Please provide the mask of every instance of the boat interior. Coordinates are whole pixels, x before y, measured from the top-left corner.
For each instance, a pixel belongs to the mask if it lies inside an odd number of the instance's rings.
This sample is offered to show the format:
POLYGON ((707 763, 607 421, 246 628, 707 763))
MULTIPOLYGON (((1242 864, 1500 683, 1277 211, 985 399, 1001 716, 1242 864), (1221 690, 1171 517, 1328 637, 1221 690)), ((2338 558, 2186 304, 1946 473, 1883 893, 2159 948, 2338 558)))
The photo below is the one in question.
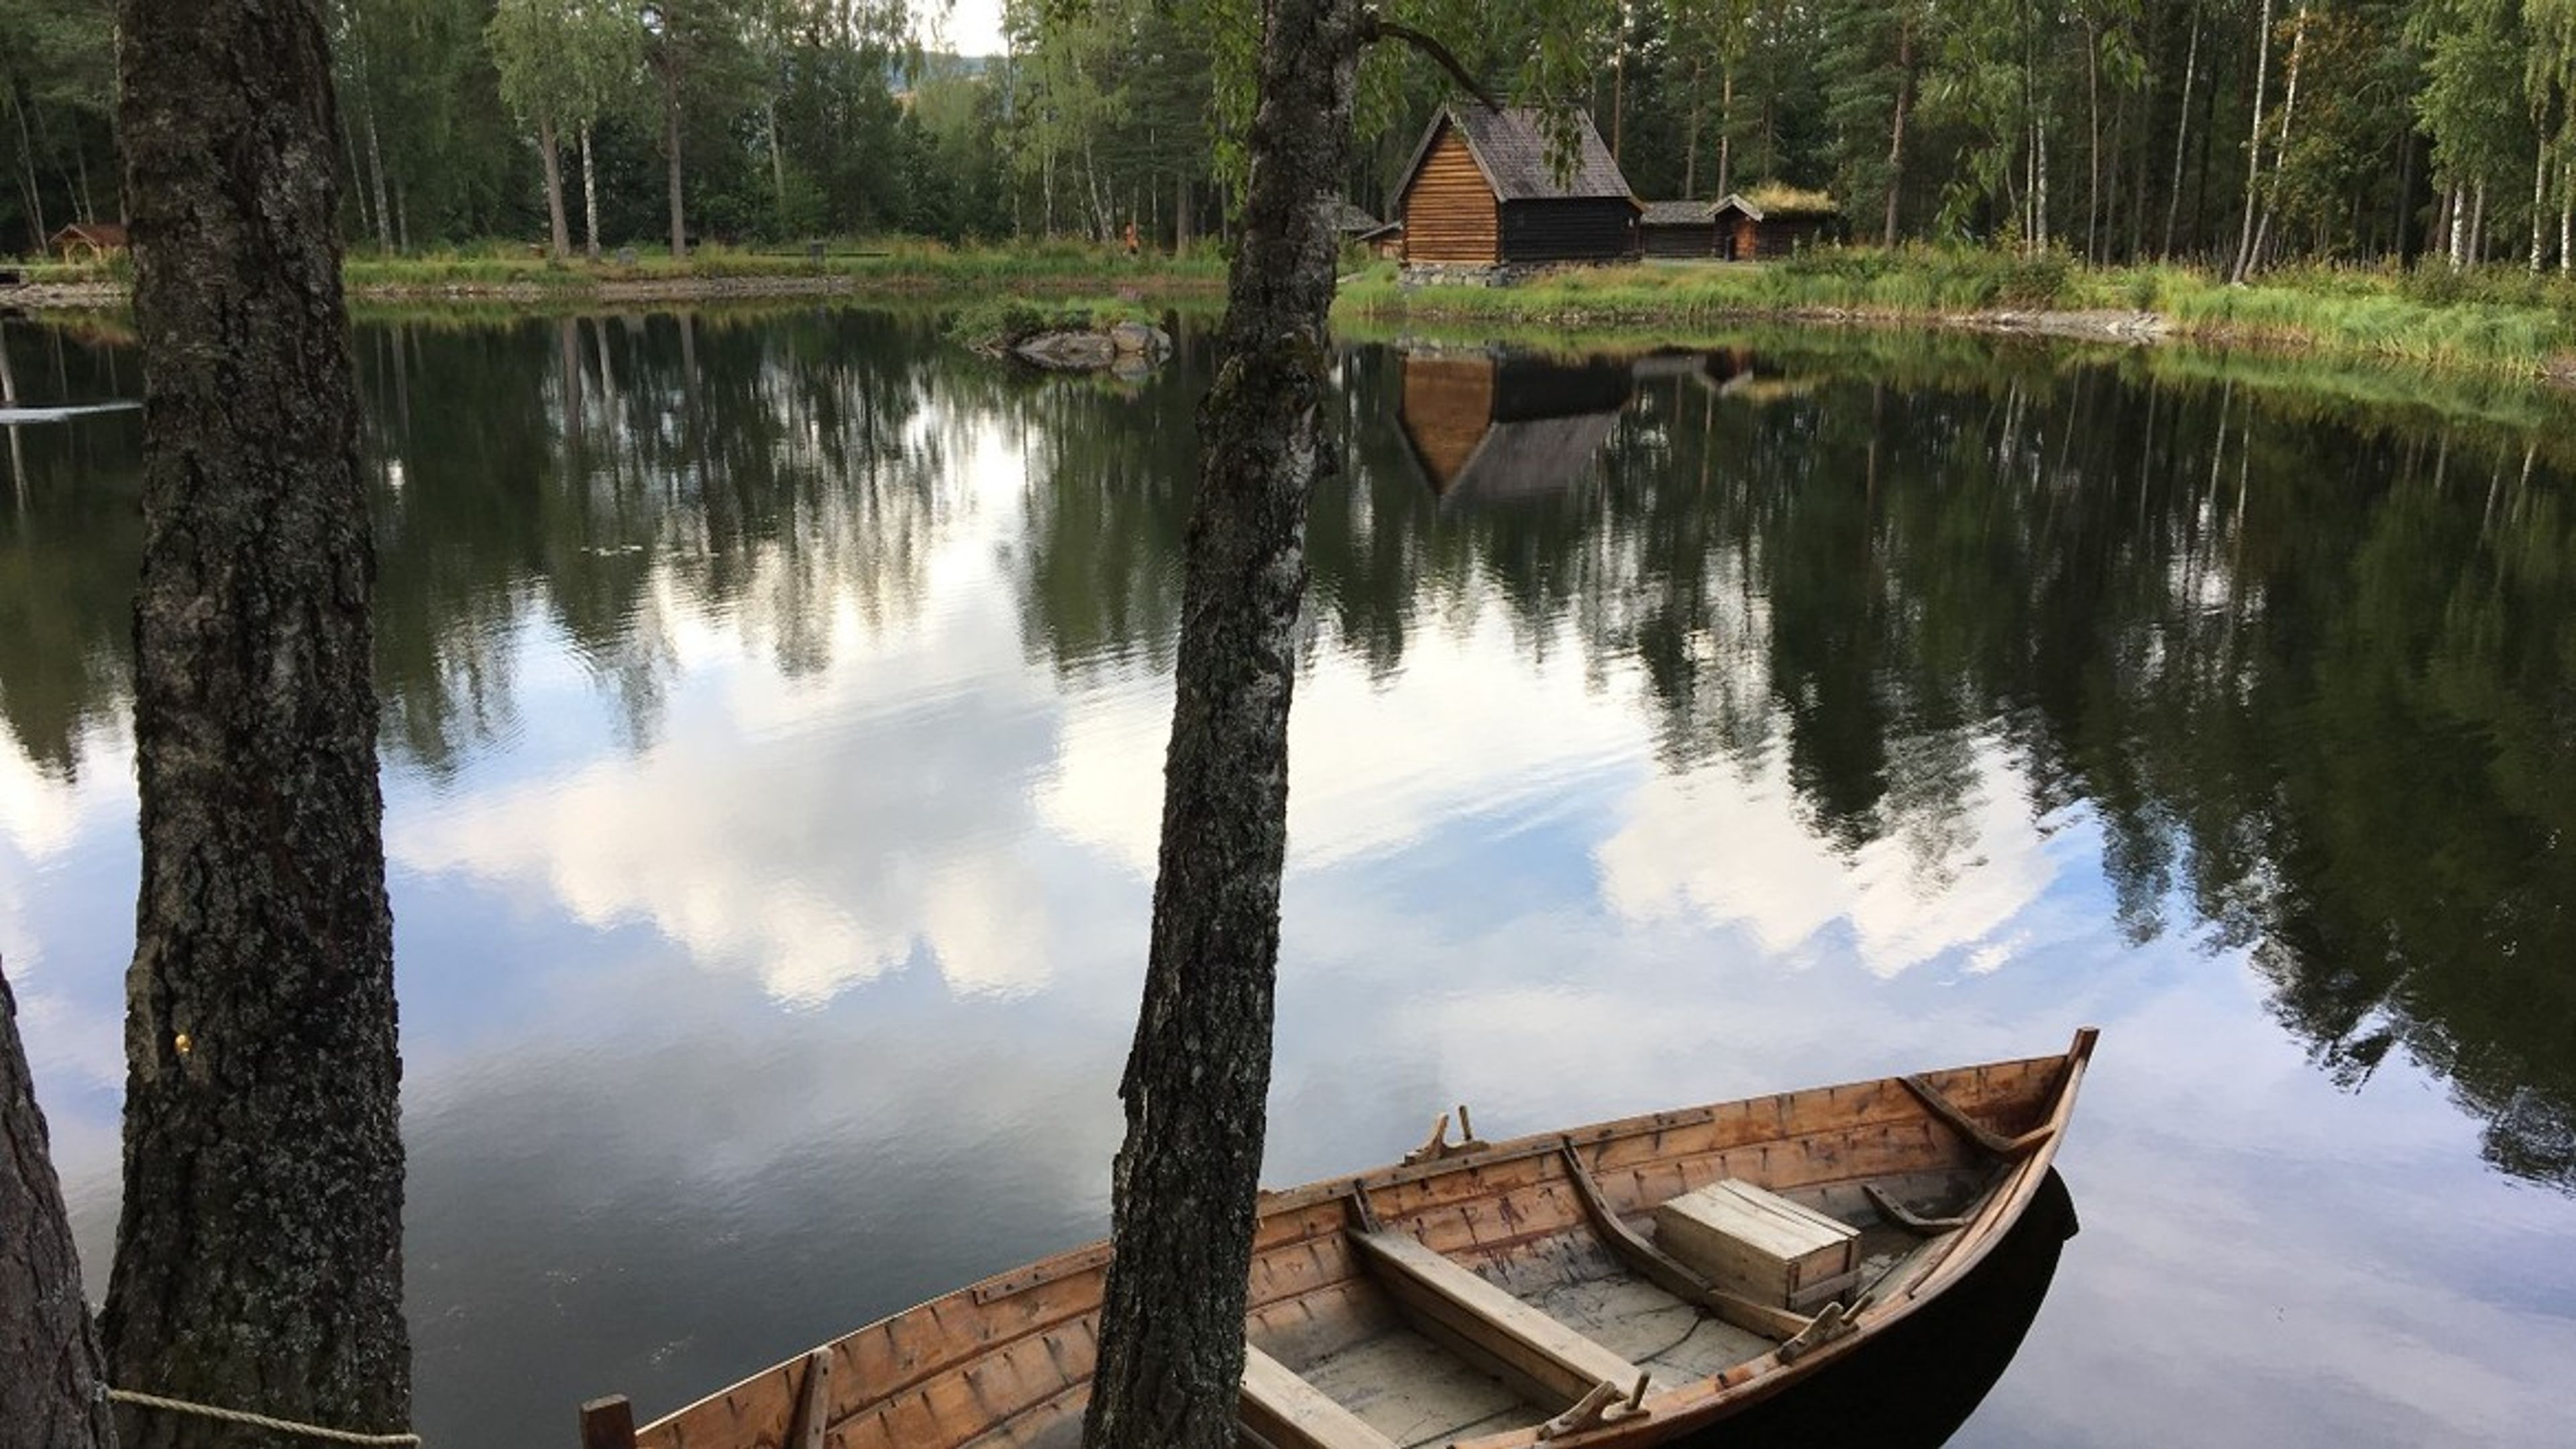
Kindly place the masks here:
MULTIPOLYGON (((1937 1281, 1964 1246, 2009 1224, 2000 1203, 2048 1141, 2074 1058, 2054 1056, 1689 1109, 1502 1143, 1448 1140, 1447 1120, 1401 1166, 1265 1197, 1250 1273, 1241 1441, 1254 1449, 1393 1449, 1581 1435, 1709 1404, 1732 1391, 1761 1392, 1937 1281), (1702 1240, 1684 1209, 1727 1220, 1702 1240)), ((648 1427, 632 1441, 649 1449, 723 1449, 752 1443, 863 1449, 1071 1449, 1080 1436, 1107 1245, 1096 1244, 976 1285, 857 1332, 648 1427)))

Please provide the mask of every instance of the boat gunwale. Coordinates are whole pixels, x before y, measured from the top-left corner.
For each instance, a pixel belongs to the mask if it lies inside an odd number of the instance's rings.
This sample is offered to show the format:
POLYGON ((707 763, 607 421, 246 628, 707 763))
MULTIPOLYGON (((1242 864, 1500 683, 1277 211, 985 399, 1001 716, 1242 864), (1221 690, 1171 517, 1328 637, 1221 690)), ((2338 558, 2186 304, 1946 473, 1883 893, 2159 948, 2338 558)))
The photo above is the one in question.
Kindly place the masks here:
MULTIPOLYGON (((1972 1272, 2017 1225, 2054 1163, 2099 1031, 2085 1026, 2062 1055, 2025 1061, 2062 1060, 2067 1069, 2055 1087, 2043 1139, 2029 1154, 2004 1166, 1965 1227, 1952 1230, 1934 1262, 1897 1293, 1884 1295, 1874 1286, 1848 1320, 1852 1327, 1791 1361, 1780 1360, 1778 1349, 1713 1375, 1687 1381, 1644 1397, 1648 1415, 1544 1441, 1572 1446, 1648 1445, 1691 1433, 1743 1408, 1787 1390, 1849 1356, 1972 1272)), ((1515 1449, 1540 1442, 1535 1427, 1455 1442, 1449 1449, 1515 1449)))
MULTIPOLYGON (((2041 1100, 2050 1102, 2044 1142, 1999 1175, 1968 1227, 1958 1229, 1939 1259, 1891 1302, 1873 1297, 1851 1319, 1854 1327, 1785 1364, 1774 1352, 1646 1397, 1651 1417, 1612 1423, 1552 1442, 1601 1445, 1654 1442, 1791 1386, 1842 1357, 1974 1268, 2019 1218, 2054 1160, 2097 1032, 2086 1026, 2064 1052, 1957 1066, 1923 1074, 1936 1077, 2062 1065, 2067 1069, 2041 1100)), ((1910 1108, 1811 1131, 1784 1131, 1727 1150, 1926 1118, 1930 1111, 1904 1090, 1900 1073, 1651 1112, 1507 1139, 1419 1163, 1395 1164, 1260 1194, 1256 1207, 1257 1224, 1353 1197, 1538 1157, 1712 1123, 1723 1113, 1770 1104, 1783 1111, 1792 1098, 1864 1089, 1892 1089, 1910 1108)), ((838 1335, 818 1347, 846 1359, 863 1336, 944 1306, 982 1310, 1079 1274, 1106 1269, 1112 1244, 1099 1238, 963 1285, 838 1335)), ((836 1424, 992 1356, 1013 1343, 1045 1335, 1097 1312, 1097 1302, 1035 1319, 975 1345, 975 1351, 918 1367, 900 1380, 866 1389, 867 1397, 830 1421, 836 1424)), ((813 1350, 809 1349, 663 1414, 635 1431, 637 1444, 679 1432, 682 1419, 776 1381, 789 1403, 813 1350)), ((1464 1441, 1459 1449, 1503 1449, 1537 1442, 1535 1427, 1464 1441)), ((1068 1387, 994 1421, 983 1432, 1061 1398, 1068 1387)), ((1306 1236, 1255 1248, 1255 1255, 1312 1239, 1306 1236)))

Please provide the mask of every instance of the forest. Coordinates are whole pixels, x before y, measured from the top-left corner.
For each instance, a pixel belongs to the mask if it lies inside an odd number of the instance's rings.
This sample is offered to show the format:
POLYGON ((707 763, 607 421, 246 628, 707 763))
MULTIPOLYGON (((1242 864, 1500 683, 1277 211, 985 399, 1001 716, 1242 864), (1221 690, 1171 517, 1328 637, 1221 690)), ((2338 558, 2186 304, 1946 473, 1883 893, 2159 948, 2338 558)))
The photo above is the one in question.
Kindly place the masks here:
MULTIPOLYGON (((1770 180, 1834 193, 1850 240, 2046 248, 2089 263, 2186 260, 2235 274, 2285 261, 2570 267, 2576 226, 2576 0, 1390 0, 1389 16, 1442 40, 1493 95, 1591 112, 1640 199, 1710 198, 1770 180)), ((1252 0, 1006 0, 1004 56, 963 57, 926 51, 916 36, 945 9, 935 0, 335 0, 330 9, 346 177, 342 225, 353 252, 420 253, 488 241, 519 245, 791 245, 813 238, 906 234, 955 241, 1141 235, 1166 248, 1222 236, 1242 179, 1259 8, 1252 0)), ((0 0, 0 250, 39 253, 56 227, 119 217, 110 0, 0 0)), ((1460 89, 1416 50, 1381 46, 1364 70, 1351 200, 1381 212, 1426 120, 1460 89)))

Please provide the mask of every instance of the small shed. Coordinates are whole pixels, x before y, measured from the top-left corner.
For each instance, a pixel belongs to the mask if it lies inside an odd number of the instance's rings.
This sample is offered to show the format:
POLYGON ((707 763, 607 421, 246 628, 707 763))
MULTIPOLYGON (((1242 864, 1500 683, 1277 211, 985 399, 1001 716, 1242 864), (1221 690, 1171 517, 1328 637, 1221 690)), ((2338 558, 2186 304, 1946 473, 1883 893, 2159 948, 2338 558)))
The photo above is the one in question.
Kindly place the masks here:
POLYGON ((1445 108, 1429 125, 1397 189, 1399 217, 1404 228, 1403 258, 1408 262, 1491 266, 1616 261, 1634 254, 1637 216, 1642 209, 1587 114, 1576 113, 1569 166, 1560 169, 1540 112, 1530 108, 1491 108, 1472 104, 1445 108))
POLYGON ((1635 391, 1632 372, 1613 362, 1566 364, 1543 358, 1476 353, 1420 352, 1403 356, 1398 422, 1410 452, 1443 507, 1497 504, 1555 496, 1587 476, 1635 391))
POLYGON ((1402 227, 1400 223, 1381 221, 1362 208, 1346 200, 1336 200, 1333 204, 1335 229, 1343 244, 1366 246, 1379 257, 1393 257, 1400 254, 1402 227))
POLYGON ((1665 201, 1645 203, 1638 222, 1642 255, 1651 258, 1708 258, 1716 255, 1718 231, 1712 202, 1665 201))
POLYGON ((48 249, 66 262, 95 262, 126 249, 128 245, 127 228, 121 223, 93 222, 77 222, 59 229, 48 240, 48 249))
POLYGON ((1753 261, 1785 257, 1821 241, 1839 218, 1839 208, 1829 195, 1783 187, 1765 187, 1749 193, 1732 193, 1718 201, 1713 208, 1717 254, 1728 261, 1753 261))

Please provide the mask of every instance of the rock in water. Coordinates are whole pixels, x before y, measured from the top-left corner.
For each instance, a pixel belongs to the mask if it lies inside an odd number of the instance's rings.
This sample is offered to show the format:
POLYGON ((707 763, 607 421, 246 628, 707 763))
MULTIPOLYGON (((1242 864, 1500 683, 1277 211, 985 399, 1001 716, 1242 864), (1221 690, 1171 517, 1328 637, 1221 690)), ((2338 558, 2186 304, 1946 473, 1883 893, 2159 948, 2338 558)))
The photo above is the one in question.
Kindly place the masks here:
POLYGON ((1014 350, 1014 354, 1030 364, 1051 370, 1079 371, 1106 369, 1116 360, 1116 349, 1110 336, 1094 332, 1055 332, 1041 334, 1021 342, 1014 350))
POLYGON ((1142 323, 1126 322, 1113 327, 1110 336, 1116 352, 1123 357, 1141 357, 1151 362, 1159 362, 1171 352, 1171 338, 1159 328, 1142 323))

